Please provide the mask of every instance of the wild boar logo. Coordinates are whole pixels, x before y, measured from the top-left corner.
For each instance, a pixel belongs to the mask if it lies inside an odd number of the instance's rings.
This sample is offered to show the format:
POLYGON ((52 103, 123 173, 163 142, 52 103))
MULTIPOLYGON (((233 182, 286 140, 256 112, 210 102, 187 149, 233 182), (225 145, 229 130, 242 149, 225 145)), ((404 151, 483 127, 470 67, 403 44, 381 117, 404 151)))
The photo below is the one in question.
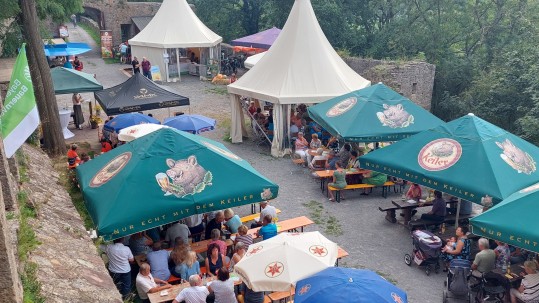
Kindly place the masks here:
POLYGON ((377 112, 377 116, 383 126, 387 126, 391 128, 405 128, 414 123, 414 116, 410 114, 403 108, 402 104, 392 105, 383 104, 384 112, 377 112))
POLYGON ((510 140, 506 139, 502 142, 496 142, 496 145, 501 148, 503 152, 500 156, 504 161, 519 173, 523 173, 529 175, 536 171, 536 163, 530 155, 514 145, 510 140))
POLYGON ((192 155, 185 159, 178 160, 168 159, 165 161, 169 168, 165 173, 160 173, 156 174, 156 178, 157 182, 166 195, 174 195, 179 198, 189 195, 193 195, 202 192, 208 186, 212 185, 213 174, 209 171, 206 171, 198 162, 196 156, 192 155))

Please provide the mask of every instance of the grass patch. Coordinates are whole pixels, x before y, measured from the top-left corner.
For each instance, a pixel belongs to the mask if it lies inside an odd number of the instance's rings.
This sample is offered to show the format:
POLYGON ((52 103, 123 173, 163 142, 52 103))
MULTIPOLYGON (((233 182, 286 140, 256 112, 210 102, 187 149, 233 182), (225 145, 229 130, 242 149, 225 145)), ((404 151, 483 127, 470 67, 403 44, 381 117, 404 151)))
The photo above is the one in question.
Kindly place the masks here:
POLYGON ((220 95, 227 95, 228 93, 227 88, 226 86, 222 86, 214 85, 213 87, 206 89, 206 92, 215 94, 220 95))
POLYGON ((226 117, 219 121, 219 127, 223 129, 224 131, 223 137, 222 139, 227 142, 232 143, 230 131, 231 125, 231 121, 230 117, 226 117))
POLYGON ((118 58, 103 58, 103 60, 105 63, 106 64, 117 64, 121 63, 120 59, 118 58))
POLYGON ((324 228, 324 233, 335 236, 341 236, 343 233, 342 227, 340 223, 336 217, 329 214, 324 208, 323 204, 317 201, 311 200, 311 201, 301 204, 306 207, 310 210, 309 217, 317 224, 324 228))
POLYGON ((40 284, 37 280, 37 274, 36 276, 37 268, 37 264, 31 262, 27 262, 24 267, 24 271, 21 275, 21 279, 23 288, 23 303, 41 303, 45 302, 45 298, 40 294, 40 284))
POLYGON ((95 42, 98 46, 101 45, 101 41, 100 32, 98 31, 94 28, 84 23, 78 23, 78 26, 87 32, 90 36, 95 42))
MULTIPOLYGON (((20 274, 23 290, 23 302, 27 303, 40 303, 45 302, 45 298, 40 293, 40 285, 36 277, 37 267, 35 263, 28 261, 28 255, 40 245, 35 233, 29 221, 37 216, 37 209, 30 202, 26 191, 22 190, 17 193, 20 214, 19 229, 17 234, 18 248, 18 258, 22 265, 23 269, 20 274)), ((20 149, 16 154, 16 158, 19 165, 20 180, 18 181, 22 184, 28 181, 28 174, 27 159, 20 149)), ((7 214, 7 218, 11 219, 15 218, 15 214, 11 212, 7 214)))

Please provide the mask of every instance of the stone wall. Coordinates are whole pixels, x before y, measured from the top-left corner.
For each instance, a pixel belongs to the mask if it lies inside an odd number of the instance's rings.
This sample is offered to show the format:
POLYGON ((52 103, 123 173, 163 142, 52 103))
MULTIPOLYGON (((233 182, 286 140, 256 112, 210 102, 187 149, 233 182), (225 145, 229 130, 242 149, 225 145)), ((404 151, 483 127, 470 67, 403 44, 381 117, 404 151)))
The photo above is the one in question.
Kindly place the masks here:
POLYGON ((87 13, 93 20, 99 23, 99 21, 93 18, 99 18, 96 13, 96 10, 102 12, 101 16, 104 17, 100 25, 106 27, 100 29, 112 30, 113 38, 113 45, 119 45, 121 42, 121 24, 130 25, 130 38, 134 33, 134 29, 132 23, 131 18, 137 16, 154 16, 162 3, 150 2, 128 2, 121 0, 84 0, 83 5, 84 9, 91 11, 87 13))
POLYGON ((79 22, 87 25, 92 28, 98 32, 100 32, 100 29, 98 23, 92 19, 87 17, 81 16, 79 18, 79 22))
POLYGON ((70 197, 61 184, 58 173, 53 167, 53 163, 44 152, 35 147, 24 145, 23 151, 27 158, 29 182, 24 186, 30 200, 37 209, 37 218, 29 222, 34 228, 37 239, 41 244, 30 254, 29 260, 38 264, 37 278, 41 286, 41 294, 47 298, 47 302, 122 302, 121 297, 107 271, 103 262, 83 225, 82 219, 73 205, 70 197))
POLYGON ((430 111, 434 81, 435 71, 435 65, 423 62, 415 61, 400 62, 358 58, 356 57, 348 57, 343 59, 349 66, 359 74, 373 83, 383 82, 386 85, 405 96, 430 111))

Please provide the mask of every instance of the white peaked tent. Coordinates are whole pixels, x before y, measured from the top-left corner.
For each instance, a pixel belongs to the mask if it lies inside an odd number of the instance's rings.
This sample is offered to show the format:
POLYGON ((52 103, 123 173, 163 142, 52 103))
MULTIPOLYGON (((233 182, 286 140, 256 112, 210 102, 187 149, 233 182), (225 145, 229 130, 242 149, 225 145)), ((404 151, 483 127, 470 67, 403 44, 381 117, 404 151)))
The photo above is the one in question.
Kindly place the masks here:
POLYGON ((262 57, 267 53, 265 52, 261 52, 261 53, 253 55, 247 58, 244 62, 245 68, 250 69, 252 69, 255 64, 259 62, 262 57))
POLYGON ((203 24, 190 7, 186 0, 164 0, 157 13, 143 30, 129 41, 132 51, 133 56, 137 56, 140 62, 144 56, 154 65, 159 65, 161 73, 165 73, 167 69, 164 59, 168 49, 176 50, 174 55, 176 56, 175 60, 169 57, 169 60, 177 62, 178 71, 180 70, 179 61, 179 49, 190 48, 196 48, 201 49, 210 48, 208 59, 200 57, 202 64, 208 62, 202 62, 209 60, 218 60, 220 51, 217 47, 223 38, 216 34, 203 24))
POLYGON ((228 85, 228 91, 231 95, 232 115, 231 137, 233 143, 242 142, 242 135, 246 135, 240 101, 240 96, 244 96, 274 103, 273 115, 274 119, 274 137, 272 145, 272 156, 282 156, 284 151, 284 137, 289 126, 290 104, 309 103, 317 103, 369 86, 370 82, 359 75, 348 66, 333 49, 319 25, 311 4, 310 0, 296 0, 285 24, 277 39, 272 46, 258 62, 249 71, 233 84, 228 85))

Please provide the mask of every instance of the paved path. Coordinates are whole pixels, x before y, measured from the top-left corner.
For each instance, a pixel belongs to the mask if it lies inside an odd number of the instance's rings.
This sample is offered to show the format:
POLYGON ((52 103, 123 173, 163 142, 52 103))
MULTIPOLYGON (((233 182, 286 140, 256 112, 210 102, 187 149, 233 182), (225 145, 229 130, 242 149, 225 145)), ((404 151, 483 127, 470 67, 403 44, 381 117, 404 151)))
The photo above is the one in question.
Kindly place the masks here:
MULTIPOLYGON (((232 151, 248 161, 260 172, 280 185, 279 197, 272 203, 283 211, 279 218, 284 219, 304 215, 313 218, 313 213, 317 208, 326 222, 328 218, 335 220, 336 224, 320 224, 307 228, 307 230, 319 230, 337 243, 351 254, 340 263, 344 266, 370 269, 375 270, 405 290, 409 296, 409 302, 440 302, 445 274, 432 274, 428 277, 423 270, 414 265, 409 267, 404 264, 403 257, 405 253, 410 253, 412 248, 410 235, 408 230, 399 225, 390 223, 384 220, 384 215, 378 210, 378 206, 400 196, 392 193, 387 199, 382 198, 379 190, 368 196, 360 196, 358 191, 348 193, 346 200, 338 204, 329 202, 319 189, 319 181, 310 176, 307 170, 293 165, 290 159, 276 159, 269 156, 269 148, 256 146, 248 141, 242 144, 235 145, 224 142, 232 151), (326 226, 341 225, 343 235, 335 236, 329 234, 326 226), (312 202, 310 207, 303 205, 312 202)), ((222 86, 216 86, 200 81, 196 77, 184 76, 181 83, 166 84, 191 99, 190 112, 211 116, 218 120, 218 130, 203 135, 221 141, 230 120, 229 100, 227 95, 221 93, 226 89, 222 86)), ((80 56, 85 64, 84 72, 95 73, 99 81, 107 88, 125 81, 127 77, 118 70, 128 65, 117 64, 105 64, 96 50, 80 56)), ((76 135, 70 142, 87 141, 97 145, 96 131, 87 127, 83 130, 72 130, 76 135)), ((70 41, 93 43, 88 35, 80 28, 74 29, 70 27, 70 41)), ((157 119, 162 119, 168 115, 168 110, 151 111, 157 119)), ((235 211, 240 215, 246 215, 250 209, 246 205, 235 211)), ((84 94, 85 98, 93 98, 92 94, 84 94)), ((187 112, 189 108, 177 108, 187 112)), ((66 102, 59 99, 59 104, 66 102)))

